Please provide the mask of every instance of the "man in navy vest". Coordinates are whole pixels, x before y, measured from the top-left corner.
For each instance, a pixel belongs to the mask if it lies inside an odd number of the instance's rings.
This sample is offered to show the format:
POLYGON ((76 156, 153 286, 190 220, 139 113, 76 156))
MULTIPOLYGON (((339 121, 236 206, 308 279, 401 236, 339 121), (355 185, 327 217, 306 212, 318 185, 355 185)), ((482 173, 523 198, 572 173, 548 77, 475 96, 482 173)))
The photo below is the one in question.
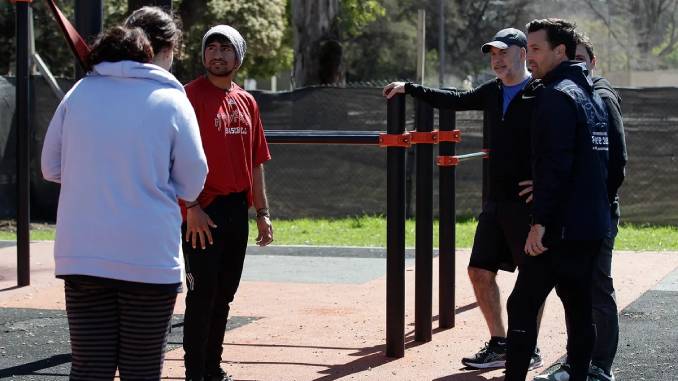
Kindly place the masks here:
POLYGON ((608 115, 602 100, 595 92, 585 64, 574 60, 577 43, 574 24, 558 19, 533 20, 528 25, 528 67, 534 77, 541 80, 541 86, 532 92, 536 99, 532 128, 533 221, 524 247, 527 257, 522 265, 513 291, 507 305, 509 318, 506 381, 525 380, 537 337, 537 315, 547 296, 554 287, 558 287, 569 326, 567 353, 571 368, 570 381, 586 381, 589 369, 595 333, 592 323, 591 285, 593 268, 603 240, 610 237, 611 222, 607 187, 608 171, 608 115))
MULTIPOLYGON (((600 96, 605 104, 608 114, 609 154, 608 177, 607 185, 609 202, 611 207, 612 231, 611 237, 604 239, 601 246, 601 250, 594 265, 592 289, 593 319, 596 329, 596 337, 589 374, 589 381, 615 381, 614 375, 611 369, 617 349, 619 331, 617 306, 611 270, 613 246, 620 217, 619 199, 617 193, 625 177, 625 167, 627 160, 627 155, 621 110, 621 98, 606 79, 601 77, 591 75, 596 66, 596 57, 594 53, 593 46, 588 37, 581 33, 577 33, 577 46, 575 60, 585 63, 590 73, 596 93, 600 96)), ((571 368, 566 358, 564 363, 559 363, 549 369, 542 375, 535 377, 535 381, 568 381, 571 368)), ((558 286, 555 291, 559 292, 558 286)))

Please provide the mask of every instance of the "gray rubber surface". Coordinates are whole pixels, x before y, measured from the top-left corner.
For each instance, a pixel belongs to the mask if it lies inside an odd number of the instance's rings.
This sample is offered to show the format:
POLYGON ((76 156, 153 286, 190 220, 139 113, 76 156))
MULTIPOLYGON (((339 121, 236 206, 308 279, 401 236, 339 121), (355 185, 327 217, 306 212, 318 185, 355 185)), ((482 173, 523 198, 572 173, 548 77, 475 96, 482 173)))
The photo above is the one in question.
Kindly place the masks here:
MULTIPOLYGON (((255 281, 305 283, 361 284, 385 276, 386 272, 386 250, 382 248, 348 247, 308 246, 272 246, 268 247, 248 246, 242 280, 255 281)), ((414 249, 406 249, 405 253, 406 261, 406 266, 413 266, 415 254, 414 249)), ((438 256, 438 250, 433 250, 433 257, 438 256)))
MULTIPOLYGON (((386 249, 378 247, 348 247, 326 246, 307 246, 297 245, 299 246, 286 245, 261 247, 254 245, 250 245, 247 249, 247 255, 274 255, 279 256, 310 257, 329 257, 352 258, 386 258, 386 249)), ((408 247, 405 251, 405 258, 415 258, 415 250, 408 247)), ((438 256, 438 249, 433 249, 433 257, 438 256)))
POLYGON ((649 290, 620 313, 620 339, 617 356, 614 363, 615 374, 618 381, 674 381, 678 380, 678 363, 675 358, 678 353, 678 291, 649 290))
MULTIPOLYGON (((68 327, 65 311, 56 310, 18 309, 2 308, 0 312, 0 380, 38 380, 42 381, 67 380, 70 369, 71 360, 68 327)), ((172 330, 168 338, 168 351, 181 346, 183 334, 183 315, 174 315, 172 323, 172 330)), ((227 331, 247 324, 257 319, 253 317, 242 317, 236 316, 229 319, 227 331)))
MULTIPOLYGON (((242 279, 249 281, 304 283, 353 284, 362 284, 386 275, 386 258, 358 258, 336 257, 290 256, 268 255, 253 255, 247 254, 242 279)), ((414 259, 407 258, 405 262, 406 267, 414 265, 414 259)))
POLYGON ((16 246, 16 241, 12 241, 0 240, 0 248, 11 247, 16 246))
MULTIPOLYGON (((678 381, 678 364, 675 360, 678 349, 678 269, 674 269, 653 288, 642 295, 631 304, 622 310, 619 317, 620 337, 617 354, 612 367, 616 381, 678 381)), ((557 362, 565 361, 566 357, 564 354, 557 362)), ((545 373, 551 366, 543 368, 545 373)))

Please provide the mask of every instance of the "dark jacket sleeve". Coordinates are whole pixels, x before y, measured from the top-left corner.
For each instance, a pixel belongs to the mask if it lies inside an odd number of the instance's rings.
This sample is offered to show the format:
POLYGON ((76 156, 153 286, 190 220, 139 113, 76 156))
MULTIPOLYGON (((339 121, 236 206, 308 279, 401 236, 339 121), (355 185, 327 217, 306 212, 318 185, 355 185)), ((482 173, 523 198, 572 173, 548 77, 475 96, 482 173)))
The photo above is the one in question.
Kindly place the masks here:
POLYGON ((626 147, 624 130, 620 104, 615 97, 604 95, 601 96, 607 107, 609 123, 608 133, 609 137, 609 153, 608 176, 607 188, 608 190, 608 197, 611 203, 615 201, 617 193, 625 178, 625 168, 628 158, 626 147))
POLYGON ((487 103, 487 99, 492 93, 492 86, 497 87, 496 81, 489 81, 480 86, 468 91, 436 89, 408 82, 405 86, 405 92, 415 98, 420 99, 430 104, 436 108, 450 109, 459 111, 470 110, 483 110, 487 103))
POLYGON ((558 208, 565 203, 573 168, 577 122, 577 110, 572 101, 565 95, 556 90, 545 88, 540 93, 535 111, 533 129, 533 153, 534 197, 533 211, 534 223, 548 227, 554 223, 560 223, 560 214, 558 208))

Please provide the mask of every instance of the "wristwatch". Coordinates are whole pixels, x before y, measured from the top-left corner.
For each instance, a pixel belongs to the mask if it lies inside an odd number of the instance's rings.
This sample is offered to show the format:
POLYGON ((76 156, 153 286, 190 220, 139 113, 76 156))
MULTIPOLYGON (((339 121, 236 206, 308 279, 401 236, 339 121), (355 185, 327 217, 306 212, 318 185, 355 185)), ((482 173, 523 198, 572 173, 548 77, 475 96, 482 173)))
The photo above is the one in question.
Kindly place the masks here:
POLYGON ((270 217, 270 215, 269 208, 266 207, 264 208, 257 209, 256 214, 256 218, 258 219, 262 217, 270 217))

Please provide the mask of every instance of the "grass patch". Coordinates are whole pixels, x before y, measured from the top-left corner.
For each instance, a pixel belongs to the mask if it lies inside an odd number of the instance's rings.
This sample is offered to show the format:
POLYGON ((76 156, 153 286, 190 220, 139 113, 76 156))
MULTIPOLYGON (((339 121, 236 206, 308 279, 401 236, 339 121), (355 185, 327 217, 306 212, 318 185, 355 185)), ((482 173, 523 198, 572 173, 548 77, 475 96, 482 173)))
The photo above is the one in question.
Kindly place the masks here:
MULTIPOLYGON (((386 247, 386 220, 382 217, 355 217, 343 219, 307 219, 285 220, 273 220, 275 244, 288 245, 308 245, 349 246, 386 247)), ((457 226, 456 239, 458 247, 470 247, 472 244, 476 221, 471 219, 458 222, 457 226)), ((414 247, 415 241, 415 220, 406 220, 406 247, 414 247)), ((434 247, 438 247, 438 221, 436 220, 433 227, 434 234, 433 241, 434 247)), ((250 228, 252 233, 256 233, 256 226, 252 225, 250 228)))
POLYGON ((635 225, 627 224, 623 224, 620 229, 615 242, 615 249, 621 250, 642 251, 678 251, 678 227, 674 226, 635 225))
MULTIPOLYGON (((31 240, 54 240, 55 234, 55 230, 54 225, 38 223, 39 224, 31 224, 30 237, 31 240)), ((0 221, 0 240, 16 241, 16 227, 13 221, 9 222, 5 220, 6 221, 0 221)))
MULTIPOLYGON (((362 246, 371 247, 384 247, 386 243, 386 221, 384 217, 363 216, 359 217, 336 219, 313 219, 273 220, 275 244, 282 245, 362 246)), ((615 246, 616 250, 647 251, 678 251, 678 226, 635 225, 625 224, 620 227, 615 246)), ((477 223, 476 219, 463 219, 457 222, 456 231, 456 242, 458 248, 468 248, 472 246, 475 229, 477 223)), ((54 229, 52 225, 37 224, 31 232, 31 240, 54 240, 54 229)), ((415 247, 415 220, 407 220, 406 225, 406 247, 415 247)), ((16 235, 12 228, 0 226, 0 240, 16 240, 16 235)), ((257 233, 255 221, 250 220, 250 242, 254 243, 257 233)), ((438 220, 434 224, 434 232, 433 243, 434 247, 438 247, 438 220)))

